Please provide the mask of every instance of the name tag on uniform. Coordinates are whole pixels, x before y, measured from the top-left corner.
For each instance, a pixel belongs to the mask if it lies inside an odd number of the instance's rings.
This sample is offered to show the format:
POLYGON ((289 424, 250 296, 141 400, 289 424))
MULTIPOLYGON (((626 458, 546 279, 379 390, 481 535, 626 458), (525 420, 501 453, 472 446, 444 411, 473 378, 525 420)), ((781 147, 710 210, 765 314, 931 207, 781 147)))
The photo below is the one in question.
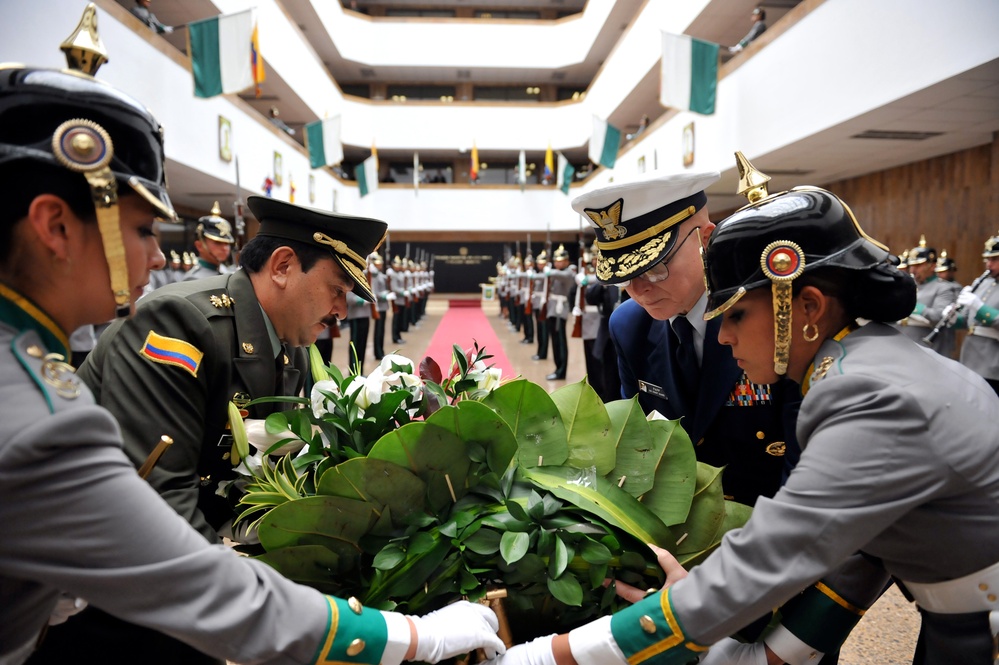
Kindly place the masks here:
POLYGON ((665 399, 668 399, 662 387, 642 380, 638 380, 638 386, 640 391, 658 397, 665 399))

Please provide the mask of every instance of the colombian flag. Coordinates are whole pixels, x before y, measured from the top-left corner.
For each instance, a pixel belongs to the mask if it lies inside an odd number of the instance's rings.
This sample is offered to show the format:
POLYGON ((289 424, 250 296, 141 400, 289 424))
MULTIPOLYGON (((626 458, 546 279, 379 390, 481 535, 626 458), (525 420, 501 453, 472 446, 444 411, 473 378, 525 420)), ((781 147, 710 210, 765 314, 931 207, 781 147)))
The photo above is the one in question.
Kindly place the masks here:
POLYGON ((478 174, 479 162, 477 148, 474 142, 471 153, 470 176, 470 181, 474 183, 478 180, 478 174))
POLYGON ((554 173, 554 161, 552 149, 549 142, 545 155, 543 174, 543 181, 546 183, 550 183, 554 173))
POLYGON ((180 367, 196 377, 204 353, 191 344, 183 340, 160 335, 150 330, 143 346, 139 351, 140 355, 153 362, 180 367))

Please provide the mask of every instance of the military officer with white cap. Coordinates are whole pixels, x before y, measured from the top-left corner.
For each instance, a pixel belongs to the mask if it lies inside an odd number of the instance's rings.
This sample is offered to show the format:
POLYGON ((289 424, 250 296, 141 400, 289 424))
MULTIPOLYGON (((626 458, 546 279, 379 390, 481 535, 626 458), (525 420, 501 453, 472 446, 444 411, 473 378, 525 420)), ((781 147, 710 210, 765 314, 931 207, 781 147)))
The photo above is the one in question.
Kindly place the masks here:
POLYGON ((707 241, 715 225, 709 220, 705 189, 720 178, 716 172, 673 175, 654 174, 629 183, 614 184, 574 198, 572 208, 589 219, 596 228, 596 248, 600 251, 595 275, 604 284, 617 284, 632 297, 615 309, 610 319, 610 334, 618 357, 623 397, 637 396, 646 414, 654 410, 671 419, 678 419, 696 446, 698 460, 724 468, 723 485, 727 497, 752 506, 758 496, 773 496, 785 471, 785 452, 792 460, 797 448, 794 442, 793 421, 800 398, 795 387, 786 381, 764 386, 750 381, 727 349, 717 341, 718 321, 706 322, 702 319, 707 300, 699 249, 707 241))

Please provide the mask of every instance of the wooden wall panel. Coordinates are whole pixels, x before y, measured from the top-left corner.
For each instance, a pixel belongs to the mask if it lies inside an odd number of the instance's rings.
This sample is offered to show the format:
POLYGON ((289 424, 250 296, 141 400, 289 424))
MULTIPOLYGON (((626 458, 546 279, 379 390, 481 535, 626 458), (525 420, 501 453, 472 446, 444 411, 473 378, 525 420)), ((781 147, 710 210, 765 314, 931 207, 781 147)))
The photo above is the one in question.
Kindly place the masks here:
POLYGON ((958 263, 957 281, 967 285, 983 271, 981 252, 985 239, 999 232, 999 138, 998 134, 990 144, 855 178, 826 184, 825 188, 835 193, 850 205, 862 227, 873 237, 885 243, 896 254, 917 245, 921 234, 925 234, 928 243, 939 251, 945 249, 958 263))

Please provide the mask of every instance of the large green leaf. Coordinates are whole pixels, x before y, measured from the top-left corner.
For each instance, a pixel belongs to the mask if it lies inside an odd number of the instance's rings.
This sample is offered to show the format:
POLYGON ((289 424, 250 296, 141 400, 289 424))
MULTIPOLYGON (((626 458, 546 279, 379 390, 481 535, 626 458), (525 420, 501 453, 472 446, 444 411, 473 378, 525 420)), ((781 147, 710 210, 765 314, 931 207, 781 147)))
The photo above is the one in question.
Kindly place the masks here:
POLYGON ((715 537, 723 522, 726 513, 724 496, 722 490, 722 469, 698 462, 695 494, 687 520, 673 529, 680 541, 676 548, 677 553, 682 555, 696 553, 709 548, 715 541, 715 537))
POLYGON ((613 483, 601 477, 592 478, 588 481, 580 481, 579 470, 564 466, 560 467, 541 467, 520 470, 528 480, 582 509, 600 517, 615 526, 622 529, 643 543, 651 543, 673 551, 675 542, 668 527, 654 514, 633 497, 619 488, 613 483))
POLYGON ((653 437, 648 423, 636 396, 628 400, 618 400, 610 402, 605 405, 611 421, 610 435, 617 447, 616 465, 610 474, 606 474, 609 480, 616 483, 625 491, 637 498, 650 490, 654 486, 655 471, 659 464, 667 441, 661 437, 653 437))
POLYGON ((339 558, 336 553, 320 545, 305 545, 288 547, 265 553, 255 558, 268 564, 287 578, 326 592, 335 592, 339 587, 336 581, 341 572, 339 558))
POLYGON ((427 484, 427 498, 433 511, 441 511, 466 493, 466 479, 471 463, 464 442, 453 433, 442 427, 424 422, 418 422, 409 424, 386 434, 375 443, 368 455, 369 458, 386 460, 408 469, 427 484))
POLYGON ((665 446, 662 456, 655 470, 654 487, 640 498, 641 502, 661 518, 666 525, 671 526, 685 522, 688 518, 697 484, 698 474, 695 451, 688 436, 678 421, 662 420, 653 420, 648 423, 653 438, 657 443, 665 446))
POLYGON ((610 436, 611 422, 603 403, 596 391, 584 381, 566 385, 550 394, 552 399, 560 411, 567 435, 568 455, 566 464, 576 468, 587 468, 595 465, 598 476, 604 476, 615 467, 616 441, 610 436))
POLYGON ((721 525, 716 534, 712 544, 700 552, 682 555, 677 555, 678 561, 687 569, 699 564, 719 546, 725 533, 733 529, 741 528, 749 519, 752 512, 752 507, 726 499, 725 503, 725 515, 721 525))
POLYGON ((371 502, 380 508, 390 506, 393 523, 397 526, 405 524, 412 513, 422 509, 427 485, 412 472, 392 462, 371 457, 350 459, 326 471, 321 477, 316 489, 317 494, 337 496, 371 502))
POLYGON ((376 519, 375 507, 367 502, 332 496, 314 496, 293 500, 276 507, 264 516, 258 529, 261 545, 269 552, 293 546, 320 545, 330 550, 340 557, 341 563, 355 561, 360 551, 359 539, 371 529, 376 519))
POLYGON ((440 426, 454 433, 465 443, 478 443, 485 448, 488 468, 501 475, 506 471, 513 461, 517 451, 517 441, 508 424, 493 410, 478 402, 466 400, 458 403, 457 407, 447 406, 440 409, 428 418, 427 422, 440 426))
POLYGON ((559 465, 564 463, 568 457, 567 435, 558 408, 553 400, 543 388, 526 380, 517 380, 502 385, 483 399, 482 403, 493 410, 505 420, 513 432, 518 444, 518 463, 523 468, 531 468, 541 465, 559 465))

